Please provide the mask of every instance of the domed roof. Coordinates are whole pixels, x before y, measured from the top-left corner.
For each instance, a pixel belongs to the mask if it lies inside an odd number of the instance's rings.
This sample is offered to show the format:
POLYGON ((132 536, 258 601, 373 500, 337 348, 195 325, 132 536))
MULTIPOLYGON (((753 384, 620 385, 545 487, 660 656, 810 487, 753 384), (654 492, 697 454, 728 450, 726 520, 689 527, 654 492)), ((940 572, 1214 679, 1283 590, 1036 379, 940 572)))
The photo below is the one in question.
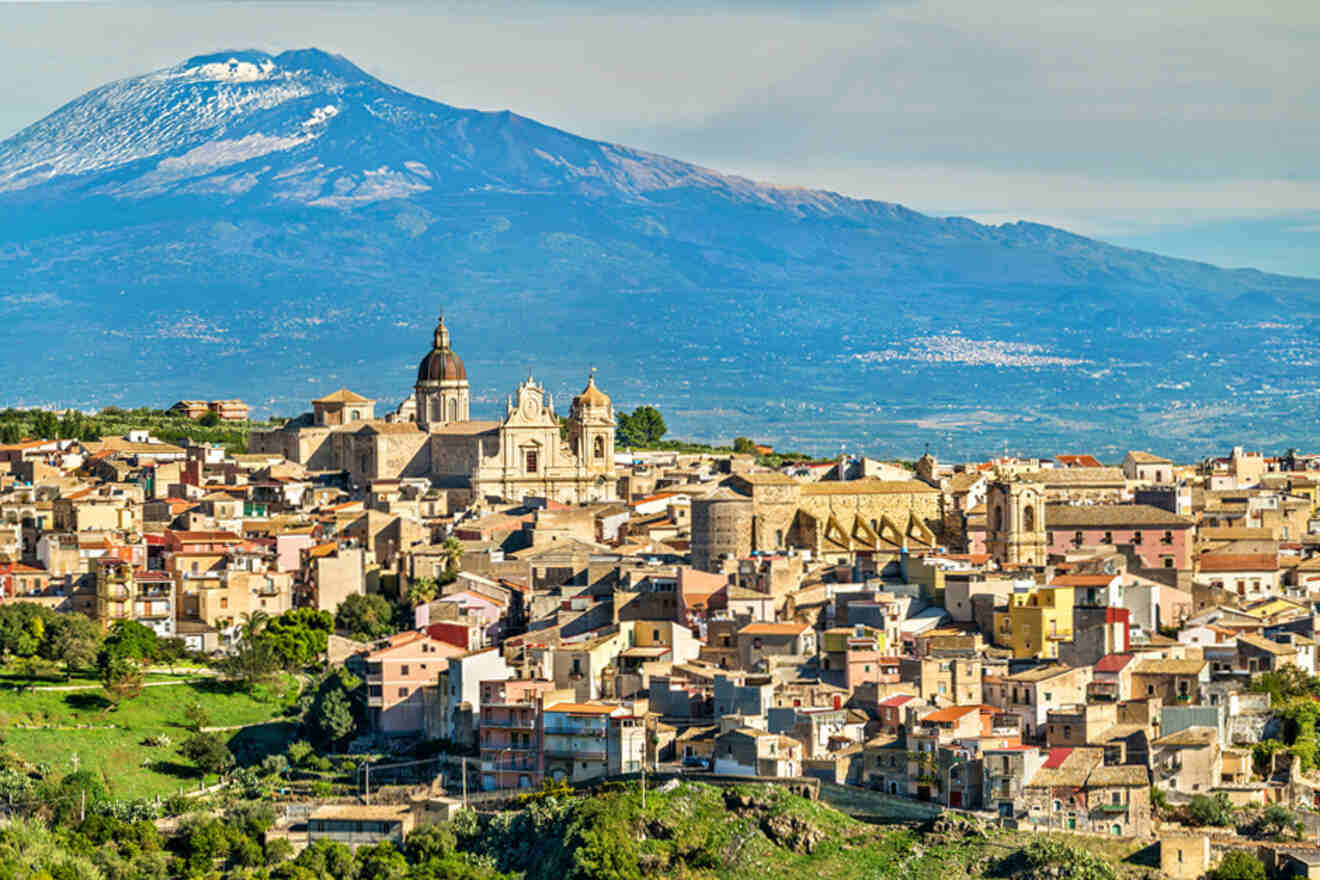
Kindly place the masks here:
POLYGON ((585 406, 600 407, 606 407, 611 405, 611 399, 596 386, 593 371, 584 390, 574 399, 574 403, 585 406))
POLYGON ((441 316, 434 334, 434 343, 432 351, 423 358, 418 367, 418 382, 466 381, 466 371, 463 362, 452 350, 449 343, 449 332, 441 316))
POLYGON ((467 380, 465 367, 461 359, 451 351, 435 349, 423 358, 419 365, 418 372, 418 382, 434 381, 436 382, 462 380, 467 380))

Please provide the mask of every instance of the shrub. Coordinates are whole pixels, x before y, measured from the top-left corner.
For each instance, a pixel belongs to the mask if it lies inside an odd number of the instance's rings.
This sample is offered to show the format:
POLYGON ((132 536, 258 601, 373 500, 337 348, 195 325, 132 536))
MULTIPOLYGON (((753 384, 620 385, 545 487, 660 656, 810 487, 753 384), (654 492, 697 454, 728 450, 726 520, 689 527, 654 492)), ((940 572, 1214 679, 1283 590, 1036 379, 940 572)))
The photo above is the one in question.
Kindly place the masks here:
POLYGON ((1186 816, 1192 824, 1197 825, 1227 826, 1233 824, 1234 808, 1224 792, 1217 792, 1214 796, 1198 795, 1194 796, 1186 808, 1186 816))
POLYGON ((1220 865, 1208 874, 1209 880, 1265 880, 1266 876, 1265 868, 1262 862, 1249 852, 1241 850, 1233 850, 1226 854, 1220 865))

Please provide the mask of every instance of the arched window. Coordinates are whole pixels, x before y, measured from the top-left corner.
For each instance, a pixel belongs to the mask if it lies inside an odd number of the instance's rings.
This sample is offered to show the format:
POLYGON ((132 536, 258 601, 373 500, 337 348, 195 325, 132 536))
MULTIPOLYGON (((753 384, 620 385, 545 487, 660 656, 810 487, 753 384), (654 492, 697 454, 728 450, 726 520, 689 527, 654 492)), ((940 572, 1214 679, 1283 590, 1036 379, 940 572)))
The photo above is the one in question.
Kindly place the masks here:
POLYGON ((431 421, 443 421, 444 417, 443 404, 443 400, 436 398, 432 398, 431 403, 431 421))
POLYGON ((458 422, 458 401, 452 398, 449 402, 449 416, 448 421, 453 422, 458 422))
POLYGON ((594 441, 593 448, 593 455, 595 459, 603 459, 605 456, 605 445, 603 437, 597 436, 594 441))
POLYGON ((1028 503, 1023 510, 1023 526, 1024 530, 1029 532, 1035 530, 1035 518, 1034 507, 1028 503))

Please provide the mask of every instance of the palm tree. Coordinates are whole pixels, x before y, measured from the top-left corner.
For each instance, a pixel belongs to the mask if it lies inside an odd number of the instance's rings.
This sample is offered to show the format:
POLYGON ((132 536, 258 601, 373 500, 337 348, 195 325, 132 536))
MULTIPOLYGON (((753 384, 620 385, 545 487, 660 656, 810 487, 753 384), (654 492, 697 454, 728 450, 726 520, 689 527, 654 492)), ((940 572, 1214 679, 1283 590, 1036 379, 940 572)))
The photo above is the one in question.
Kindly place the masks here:
POLYGON ((453 575, 458 572, 460 566, 463 550, 462 542, 452 534, 444 540, 442 547, 446 564, 446 573, 453 575))
POLYGON ((241 617, 243 621, 241 629, 243 639, 250 640, 261 633, 265 628, 270 619, 270 615, 266 611, 256 610, 251 612, 245 612, 241 617))

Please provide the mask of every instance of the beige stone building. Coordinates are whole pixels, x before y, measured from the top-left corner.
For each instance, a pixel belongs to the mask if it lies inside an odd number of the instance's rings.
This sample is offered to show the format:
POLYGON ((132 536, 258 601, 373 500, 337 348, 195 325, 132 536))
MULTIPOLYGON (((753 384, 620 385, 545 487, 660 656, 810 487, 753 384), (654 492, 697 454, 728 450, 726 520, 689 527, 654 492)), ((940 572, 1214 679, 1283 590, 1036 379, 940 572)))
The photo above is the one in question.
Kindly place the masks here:
POLYGON ((709 571, 719 570, 721 558, 741 558, 755 551, 809 549, 817 558, 850 563, 861 558, 895 557, 904 549, 928 549, 939 543, 943 527, 941 490, 921 481, 865 478, 859 480, 803 482, 781 473, 756 473, 731 476, 720 488, 702 498, 693 497, 691 504, 692 552, 694 566, 709 571))
POLYGON ((451 347, 449 331, 442 318, 436 328, 432 350, 420 361, 411 408, 413 421, 388 421, 371 418, 373 401, 343 390, 313 403, 315 411, 274 431, 254 432, 248 441, 253 452, 280 454, 313 470, 346 470, 352 483, 361 487, 381 479, 426 478, 451 497, 451 507, 492 498, 518 501, 528 497, 542 497, 569 504, 615 499, 617 478, 614 462, 615 420, 611 399, 598 388, 593 374, 582 392, 574 398, 563 431, 549 392, 529 376, 507 401, 503 419, 476 422, 469 418, 470 388, 465 366, 451 347))

